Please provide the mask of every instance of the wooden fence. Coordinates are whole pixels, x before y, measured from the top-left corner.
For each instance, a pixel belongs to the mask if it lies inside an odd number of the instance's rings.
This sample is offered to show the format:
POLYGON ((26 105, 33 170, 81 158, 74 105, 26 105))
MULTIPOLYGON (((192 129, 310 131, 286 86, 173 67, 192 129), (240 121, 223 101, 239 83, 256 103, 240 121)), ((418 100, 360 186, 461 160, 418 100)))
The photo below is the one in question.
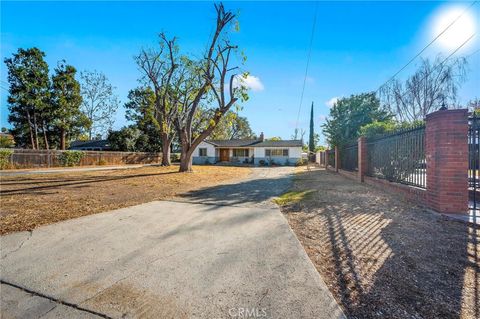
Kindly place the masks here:
MULTIPOLYGON (((147 164, 160 163, 162 158, 161 153, 128 152, 94 151, 81 151, 85 154, 78 166, 101 165, 143 164, 147 164)), ((12 165, 12 168, 27 168, 50 167, 56 167, 61 166, 59 155, 65 151, 57 150, 42 150, 20 149, 14 149, 10 161, 12 165)))

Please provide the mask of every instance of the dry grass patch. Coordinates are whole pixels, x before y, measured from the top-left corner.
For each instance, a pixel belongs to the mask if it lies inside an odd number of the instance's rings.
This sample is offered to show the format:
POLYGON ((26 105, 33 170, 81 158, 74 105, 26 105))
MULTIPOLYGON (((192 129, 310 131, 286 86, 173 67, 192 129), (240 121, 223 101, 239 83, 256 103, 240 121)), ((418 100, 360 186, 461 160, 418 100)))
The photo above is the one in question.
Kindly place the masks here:
POLYGON ((251 173, 251 168, 239 167, 195 166, 194 173, 178 173, 178 166, 170 167, 148 167, 124 170, 77 172, 58 174, 26 175, 1 177, 1 186, 0 233, 4 234, 16 231, 30 230, 40 225, 48 224, 68 219, 157 200, 169 198, 185 192, 216 185, 233 180, 247 177, 251 173))
POLYGON ((350 318, 480 318, 480 228, 458 222, 452 221, 399 200, 377 189, 364 185, 331 172, 316 170, 309 172, 304 170, 297 173, 291 194, 300 194, 306 190, 316 190, 295 203, 287 202, 282 210, 312 261, 330 289, 350 318))

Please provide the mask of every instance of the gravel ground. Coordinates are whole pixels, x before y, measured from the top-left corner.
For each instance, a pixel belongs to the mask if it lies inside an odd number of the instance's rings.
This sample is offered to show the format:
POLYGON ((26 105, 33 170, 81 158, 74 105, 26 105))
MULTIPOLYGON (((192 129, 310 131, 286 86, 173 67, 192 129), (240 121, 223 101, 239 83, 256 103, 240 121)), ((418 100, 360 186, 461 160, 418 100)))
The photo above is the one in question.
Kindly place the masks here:
POLYGON ((358 318, 480 318, 480 229, 462 222, 452 221, 402 201, 376 188, 364 185, 334 173, 323 170, 297 171, 292 191, 311 190, 303 200, 285 205, 282 209, 295 233, 305 248, 310 258, 349 317, 358 318))

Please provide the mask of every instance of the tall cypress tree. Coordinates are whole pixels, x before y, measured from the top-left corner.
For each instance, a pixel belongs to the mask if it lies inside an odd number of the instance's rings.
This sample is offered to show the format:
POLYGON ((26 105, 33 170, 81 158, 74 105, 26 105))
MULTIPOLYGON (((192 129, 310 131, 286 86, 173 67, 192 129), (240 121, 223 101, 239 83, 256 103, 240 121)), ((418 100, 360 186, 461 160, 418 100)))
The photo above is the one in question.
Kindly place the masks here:
POLYGON ((310 119, 310 123, 309 142, 309 151, 313 153, 314 151, 315 153, 315 148, 314 129, 314 114, 313 107, 314 105, 312 100, 310 119))

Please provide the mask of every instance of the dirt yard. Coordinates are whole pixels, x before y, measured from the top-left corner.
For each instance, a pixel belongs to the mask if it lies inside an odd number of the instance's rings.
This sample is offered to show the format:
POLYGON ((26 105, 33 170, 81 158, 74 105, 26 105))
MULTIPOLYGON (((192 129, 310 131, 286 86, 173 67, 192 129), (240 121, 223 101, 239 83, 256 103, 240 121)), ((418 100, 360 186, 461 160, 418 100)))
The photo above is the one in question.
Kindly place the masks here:
POLYGON ((73 218, 171 197, 184 192, 220 184, 235 179, 244 178, 250 174, 251 169, 238 167, 194 166, 194 173, 178 173, 178 166, 170 167, 148 167, 124 170, 97 171, 54 174, 8 176, 1 177, 1 183, 0 234, 33 229, 38 226, 73 218))
POLYGON ((401 201, 379 189, 367 186, 325 170, 306 171, 302 169, 296 176, 293 189, 277 200, 297 236, 304 246, 310 258, 349 317, 358 318, 480 318, 480 229, 460 222, 450 220, 401 201))

